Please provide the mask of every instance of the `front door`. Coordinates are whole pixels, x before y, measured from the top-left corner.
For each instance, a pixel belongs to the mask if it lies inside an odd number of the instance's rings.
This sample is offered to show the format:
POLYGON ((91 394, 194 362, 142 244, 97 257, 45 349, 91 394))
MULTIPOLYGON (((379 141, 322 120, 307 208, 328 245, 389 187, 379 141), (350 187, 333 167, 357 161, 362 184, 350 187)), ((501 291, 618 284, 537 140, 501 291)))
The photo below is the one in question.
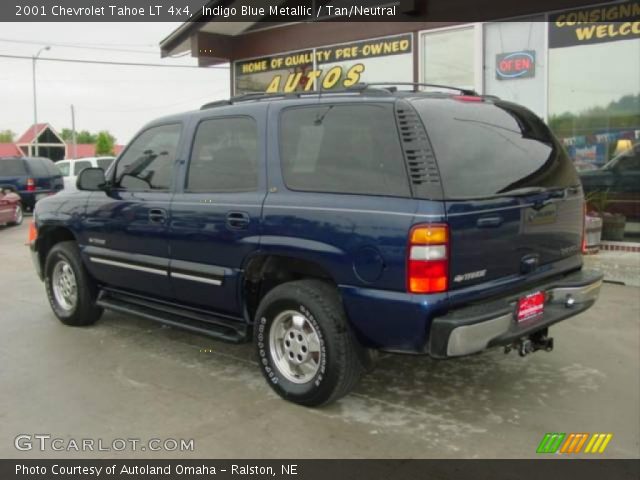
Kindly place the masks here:
POLYGON ((252 115, 204 118, 197 124, 188 167, 172 201, 171 245, 171 278, 174 294, 179 301, 239 318, 242 312, 239 300, 243 265, 250 254, 259 248, 261 210, 265 195, 264 160, 264 150, 258 147, 263 144, 264 132, 257 126, 265 124, 252 115))
POLYGON ((81 245, 85 263, 96 279, 108 285, 146 295, 169 298, 172 294, 168 276, 169 254, 168 230, 175 164, 183 125, 178 123, 150 127, 139 134, 120 157, 110 180, 111 188, 105 192, 100 191, 91 194, 83 221, 81 245))

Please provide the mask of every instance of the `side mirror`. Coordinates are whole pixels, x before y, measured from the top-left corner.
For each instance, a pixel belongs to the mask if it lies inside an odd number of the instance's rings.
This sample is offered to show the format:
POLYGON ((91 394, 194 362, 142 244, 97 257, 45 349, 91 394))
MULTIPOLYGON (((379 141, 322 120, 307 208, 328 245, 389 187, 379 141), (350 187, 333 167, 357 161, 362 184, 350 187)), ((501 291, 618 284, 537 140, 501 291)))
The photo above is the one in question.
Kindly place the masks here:
POLYGON ((95 168, 87 168, 81 171, 77 179, 76 184, 78 190, 89 191, 99 191, 105 189, 106 182, 105 173, 102 168, 95 168))

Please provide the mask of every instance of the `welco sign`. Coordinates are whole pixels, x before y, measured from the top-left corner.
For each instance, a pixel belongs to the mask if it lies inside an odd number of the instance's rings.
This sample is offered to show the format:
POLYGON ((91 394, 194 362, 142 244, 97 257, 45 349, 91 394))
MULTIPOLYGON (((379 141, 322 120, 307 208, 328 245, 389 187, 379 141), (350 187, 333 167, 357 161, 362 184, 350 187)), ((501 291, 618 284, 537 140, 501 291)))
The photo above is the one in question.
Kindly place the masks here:
POLYGON ((529 50, 498 54, 496 57, 496 78, 499 80, 508 80, 522 78, 530 78, 535 76, 535 51, 529 50))

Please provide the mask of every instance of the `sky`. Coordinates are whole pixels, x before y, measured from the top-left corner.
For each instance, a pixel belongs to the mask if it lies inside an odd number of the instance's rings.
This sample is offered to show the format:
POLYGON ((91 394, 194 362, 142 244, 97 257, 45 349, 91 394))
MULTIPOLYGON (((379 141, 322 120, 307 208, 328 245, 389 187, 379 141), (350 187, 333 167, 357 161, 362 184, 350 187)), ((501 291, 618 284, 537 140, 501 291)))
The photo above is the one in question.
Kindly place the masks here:
MULTIPOLYGON (((38 121, 50 123, 57 131, 71 127, 71 104, 76 108, 76 130, 109 131, 115 136, 119 144, 126 144, 145 123, 161 116, 199 108, 205 102, 229 97, 229 68, 168 68, 64 63, 38 60, 36 68, 38 121)), ((33 56, 42 46, 51 45, 51 50, 42 52, 40 58, 64 58, 195 66, 198 62, 189 55, 174 59, 161 59, 159 42, 181 24, 179 23, 143 22, 111 23, 43 23, 0 23, 0 54, 33 56), (15 43, 8 40, 16 41, 33 43, 15 43)), ((20 135, 33 124, 32 60, 0 58, 0 130, 9 129, 20 135)))

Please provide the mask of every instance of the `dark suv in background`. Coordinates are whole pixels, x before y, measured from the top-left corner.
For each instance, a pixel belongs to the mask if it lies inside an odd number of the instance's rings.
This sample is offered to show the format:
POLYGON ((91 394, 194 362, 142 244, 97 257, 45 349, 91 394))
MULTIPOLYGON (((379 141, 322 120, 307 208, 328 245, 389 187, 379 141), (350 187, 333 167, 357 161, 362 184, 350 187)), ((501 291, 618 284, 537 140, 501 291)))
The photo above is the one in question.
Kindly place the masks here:
POLYGON ((521 355, 554 348, 547 327, 591 308, 598 295, 603 276, 582 269, 584 199, 579 179, 564 150, 539 118, 519 105, 462 91, 458 94, 407 92, 361 85, 349 91, 256 96, 251 95, 206 105, 199 111, 161 118, 144 127, 109 170, 85 169, 78 179, 79 194, 50 197, 37 205, 30 241, 36 268, 43 279, 53 312, 66 325, 88 325, 98 320, 104 308, 137 315, 228 341, 253 341, 261 369, 269 385, 285 399, 309 406, 325 404, 349 392, 369 365, 372 350, 427 354, 438 359, 472 354, 494 346, 517 349, 521 355))
POLYGON ((32 210, 36 202, 40 199, 55 193, 63 189, 64 185, 61 173, 52 161, 46 158, 12 157, 0 158, 0 186, 9 186, 13 187, 20 197, 23 207, 28 211, 32 210))

